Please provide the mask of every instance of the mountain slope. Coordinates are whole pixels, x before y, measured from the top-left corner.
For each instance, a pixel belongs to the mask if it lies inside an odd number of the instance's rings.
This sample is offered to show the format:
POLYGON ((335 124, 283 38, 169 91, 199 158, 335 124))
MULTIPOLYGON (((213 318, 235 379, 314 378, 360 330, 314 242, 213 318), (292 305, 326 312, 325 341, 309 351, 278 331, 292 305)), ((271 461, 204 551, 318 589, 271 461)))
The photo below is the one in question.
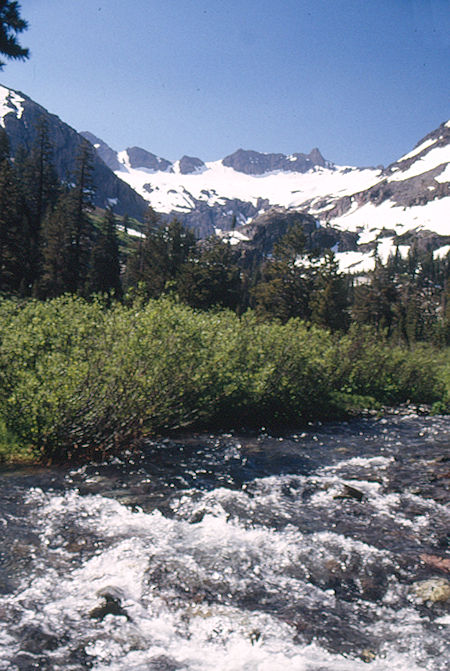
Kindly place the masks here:
MULTIPOLYGON (((29 150, 36 136, 36 124, 43 117, 47 123, 50 141, 54 147, 54 164, 60 179, 69 179, 73 171, 76 154, 83 140, 82 136, 55 115, 51 114, 44 108, 36 103, 23 93, 0 86, 0 124, 7 131, 13 157, 20 144, 29 150)), ((115 175, 113 171, 107 166, 98 154, 93 151, 94 165, 93 177, 96 188, 95 204, 101 207, 113 204, 115 211, 119 214, 127 213, 131 216, 141 218, 147 206, 146 202, 132 189, 115 175)))
MULTIPOLYGON (((236 244, 251 239, 255 223, 278 222, 281 211, 308 213, 329 230, 355 233, 353 249, 348 248, 348 239, 338 235, 334 246, 343 267, 360 270, 373 265, 373 252, 376 247, 384 258, 398 245, 405 255, 413 240, 423 247, 437 250, 450 243, 450 122, 446 122, 418 142, 416 147, 386 168, 362 168, 336 165, 326 160, 316 148, 308 154, 265 154, 241 149, 219 161, 205 163, 196 158, 172 162, 135 148, 116 153, 108 147, 109 164, 119 177, 135 189, 158 211, 171 216, 175 215, 203 236, 218 232, 236 244)), ((100 140, 95 139, 95 144, 102 146, 100 140)))

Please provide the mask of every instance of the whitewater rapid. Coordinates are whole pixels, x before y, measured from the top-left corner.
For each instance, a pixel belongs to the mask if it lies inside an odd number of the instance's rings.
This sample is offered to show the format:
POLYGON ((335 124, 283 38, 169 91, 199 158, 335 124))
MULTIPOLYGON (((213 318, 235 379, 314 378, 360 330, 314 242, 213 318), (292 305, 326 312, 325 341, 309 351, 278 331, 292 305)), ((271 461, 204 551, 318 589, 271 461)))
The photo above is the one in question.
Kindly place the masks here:
POLYGON ((419 598, 415 585, 429 579, 446 580, 446 571, 427 557, 445 558, 449 518, 447 491, 450 427, 448 418, 408 414, 310 428, 302 433, 281 437, 254 435, 189 436, 182 439, 148 442, 141 455, 131 454, 101 466, 93 464, 76 469, 4 469, 1 474, 0 531, 3 535, 0 569, 0 664, 1 670, 190 671, 355 671, 369 667, 375 671, 444 671, 448 666, 449 599, 432 602, 419 598))

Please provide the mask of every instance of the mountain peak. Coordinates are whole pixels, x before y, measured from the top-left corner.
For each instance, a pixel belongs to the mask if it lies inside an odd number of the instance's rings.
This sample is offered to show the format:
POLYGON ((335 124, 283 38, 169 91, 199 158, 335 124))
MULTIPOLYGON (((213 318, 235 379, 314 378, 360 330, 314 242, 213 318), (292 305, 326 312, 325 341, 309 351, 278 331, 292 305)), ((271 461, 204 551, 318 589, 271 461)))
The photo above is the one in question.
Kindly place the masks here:
POLYGON ((205 163, 200 159, 196 157, 191 157, 184 155, 179 162, 179 172, 182 174, 189 174, 201 172, 202 170, 206 169, 205 163))
POLYGON ((144 149, 135 146, 126 149, 126 153, 128 158, 129 166, 134 169, 142 168, 153 171, 166 171, 172 168, 172 163, 164 158, 161 158, 152 153, 151 153, 144 149))
POLYGON ((250 175, 260 175, 271 172, 280 171, 304 173, 315 167, 332 167, 331 163, 326 161, 320 152, 318 148, 314 148, 308 155, 303 153, 295 153, 290 155, 286 155, 281 153, 262 153, 251 150, 239 149, 235 152, 221 160, 224 166, 230 167, 239 172, 250 175))

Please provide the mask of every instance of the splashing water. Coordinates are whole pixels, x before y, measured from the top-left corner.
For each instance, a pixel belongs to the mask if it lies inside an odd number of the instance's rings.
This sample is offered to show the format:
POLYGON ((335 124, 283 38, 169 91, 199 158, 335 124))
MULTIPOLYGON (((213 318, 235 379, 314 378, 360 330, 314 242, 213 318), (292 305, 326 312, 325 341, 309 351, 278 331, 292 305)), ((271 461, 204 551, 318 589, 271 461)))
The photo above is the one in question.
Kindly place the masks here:
POLYGON ((282 438, 265 435, 196 436, 148 443, 140 456, 130 455, 101 466, 93 464, 74 470, 4 469, 1 476, 0 529, 3 537, 0 570, 0 669, 11 671, 45 670, 146 671, 358 671, 369 666, 375 671, 443 671, 447 668, 450 585, 447 580, 448 491, 450 429, 448 418, 393 415, 380 420, 370 418, 347 423, 313 427, 301 434, 282 438), (431 580, 442 587, 435 600, 416 587, 431 580))

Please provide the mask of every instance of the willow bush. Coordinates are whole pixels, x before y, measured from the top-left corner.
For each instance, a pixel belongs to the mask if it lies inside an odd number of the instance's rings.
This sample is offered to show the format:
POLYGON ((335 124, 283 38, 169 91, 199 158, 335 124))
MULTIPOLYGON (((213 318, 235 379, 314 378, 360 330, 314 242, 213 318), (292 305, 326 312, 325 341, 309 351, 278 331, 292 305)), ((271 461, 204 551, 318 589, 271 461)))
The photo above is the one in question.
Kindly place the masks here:
POLYGON ((354 329, 341 338, 295 319, 285 324, 258 321, 251 311, 240 318, 228 311, 198 312, 173 300, 161 299, 135 305, 106 307, 101 300, 88 302, 79 298, 63 297, 43 303, 32 301, 21 304, 8 300, 0 301, 0 422, 41 458, 59 460, 100 456, 128 447, 139 437, 191 426, 279 426, 338 416, 344 405, 342 400, 367 395, 382 403, 396 403, 408 400, 430 402, 444 398, 437 357, 430 347, 409 350, 393 347, 368 328, 354 329))

